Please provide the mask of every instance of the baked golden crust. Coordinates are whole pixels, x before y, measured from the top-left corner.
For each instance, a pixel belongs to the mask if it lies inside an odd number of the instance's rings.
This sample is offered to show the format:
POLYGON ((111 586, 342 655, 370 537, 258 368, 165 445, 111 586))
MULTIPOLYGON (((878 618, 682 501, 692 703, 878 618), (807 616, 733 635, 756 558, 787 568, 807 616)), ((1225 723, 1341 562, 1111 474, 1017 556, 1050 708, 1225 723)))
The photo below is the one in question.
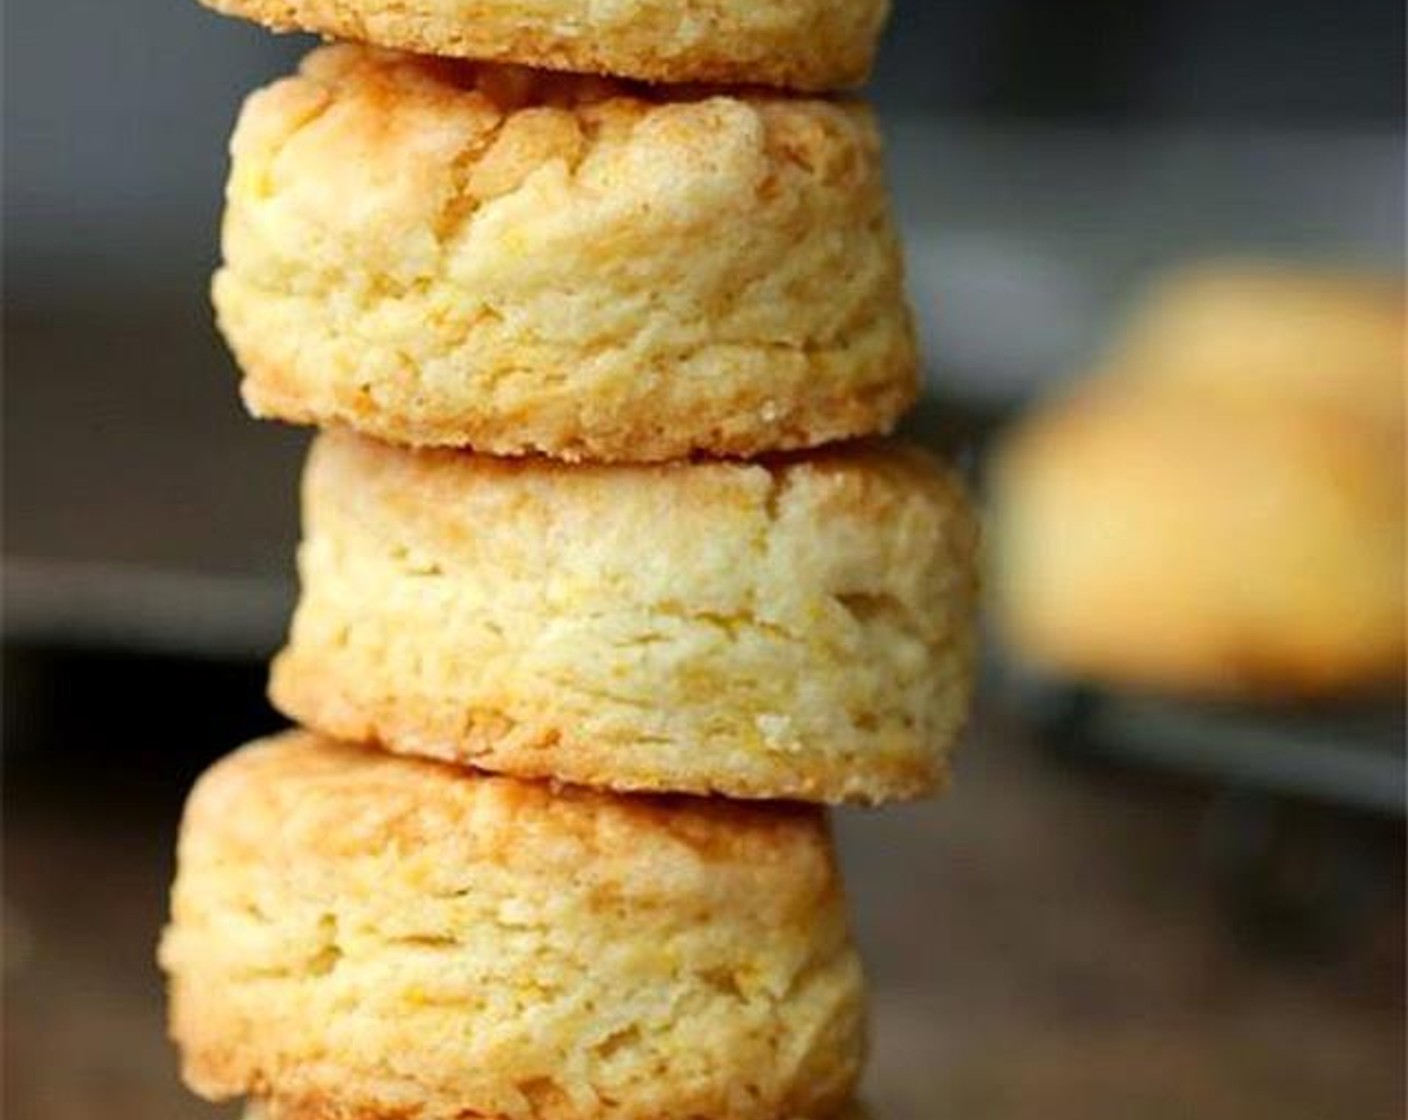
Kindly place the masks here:
POLYGON ((536 452, 569 459, 653 461, 704 453, 747 456, 890 430, 917 392, 917 354, 873 119, 858 105, 760 94, 629 88, 609 81, 424 59, 344 45, 313 51, 298 74, 251 96, 234 136, 221 269, 213 282, 219 322, 245 373, 243 393, 253 413, 300 423, 342 424, 397 444, 473 447, 500 456, 536 452))
POLYGON ((202 0, 208 7, 283 31, 300 30, 428 55, 450 56, 663 82, 709 82, 765 85, 816 91, 850 87, 865 81, 888 13, 888 0, 621 0, 607 5, 586 0, 255 0, 202 0))
POLYGON ((1113 381, 1098 382, 1030 419, 1009 440, 994 469, 993 548, 998 615, 1010 645, 1027 661, 1049 672, 1096 681, 1201 695, 1323 696, 1401 682, 1404 666, 1404 454, 1401 431, 1321 404, 1227 398, 1217 402, 1187 388, 1113 381))
POLYGON ((767 1120, 828 1114, 851 1096, 863 1049, 861 982, 825 817, 803 807, 611 796, 492 777, 292 733, 238 751, 207 773, 194 790, 183 821, 172 917, 159 954, 170 981, 171 1023, 188 1083, 202 1095, 273 1097, 276 1117, 549 1120, 767 1120))
POLYGON ((708 462, 639 466, 577 465, 399 449, 343 433, 325 433, 315 442, 304 483, 305 539, 300 551, 302 595, 288 644, 275 661, 270 696, 289 717, 331 735, 527 777, 547 777, 607 788, 873 802, 930 793, 946 774, 946 759, 965 716, 972 680, 976 529, 958 482, 925 455, 902 447, 866 445, 758 463, 708 462))

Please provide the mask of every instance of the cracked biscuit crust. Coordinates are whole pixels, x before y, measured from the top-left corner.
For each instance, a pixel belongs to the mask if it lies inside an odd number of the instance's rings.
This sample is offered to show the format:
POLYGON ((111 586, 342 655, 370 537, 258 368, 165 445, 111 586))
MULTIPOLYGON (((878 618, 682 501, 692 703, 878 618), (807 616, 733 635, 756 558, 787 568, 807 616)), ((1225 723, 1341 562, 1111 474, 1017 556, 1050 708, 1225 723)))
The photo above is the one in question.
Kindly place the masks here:
POLYGON ((863 445, 757 463, 705 462, 641 466, 580 465, 400 449, 344 433, 325 433, 315 443, 305 477, 302 594, 287 646, 274 663, 271 697, 290 718, 345 740, 380 742, 391 750, 474 764, 489 770, 609 788, 872 802, 923 795, 939 784, 970 698, 976 528, 958 482, 925 454, 901 446, 863 445))
POLYGON ((244 372, 243 394, 254 414, 301 423, 346 425, 391 442, 574 459, 656 461, 702 452, 746 456, 890 430, 918 387, 916 350, 874 122, 861 105, 746 92, 644 89, 598 79, 423 59, 341 44, 312 52, 298 73, 251 97, 235 133, 223 239, 225 262, 213 284, 219 322, 244 372))
POLYGON ((201 0, 209 7, 283 31, 300 30, 428 55, 449 56, 662 82, 708 82, 760 85, 818 91, 856 86, 866 79, 889 8, 888 0, 610 0, 398 0, 201 0))
POLYGON ((762 1120, 827 1116, 851 1096, 863 1050, 862 984, 824 815, 813 808, 679 799, 626 798, 483 775, 291 733, 239 750, 201 778, 185 812, 172 910, 159 957, 170 981, 171 1024, 190 1086, 209 1098, 273 1097, 279 1117, 541 1120, 762 1120))

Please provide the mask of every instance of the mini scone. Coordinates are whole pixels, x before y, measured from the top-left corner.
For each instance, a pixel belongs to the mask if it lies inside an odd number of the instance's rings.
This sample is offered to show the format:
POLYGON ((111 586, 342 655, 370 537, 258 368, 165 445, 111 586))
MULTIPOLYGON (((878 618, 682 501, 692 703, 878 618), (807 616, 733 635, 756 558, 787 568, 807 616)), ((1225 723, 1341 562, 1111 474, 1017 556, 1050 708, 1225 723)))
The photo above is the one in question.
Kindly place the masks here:
POLYGON ((194 789, 182 827, 171 917, 159 954, 170 986, 171 1024, 189 1086, 210 1099, 270 1098, 274 1120, 459 1120, 470 1116, 509 1120, 821 1120, 851 1098, 863 1052, 863 987, 824 813, 815 808, 616 796, 491 776, 291 733, 240 750, 213 768, 194 789))
POLYGON ((939 785, 972 688, 975 526, 958 482, 925 454, 902 446, 862 445, 767 461, 578 466, 389 447, 346 433, 324 433, 314 444, 304 482, 304 539, 299 556, 302 592, 287 646, 274 662, 270 695, 284 714, 331 735, 514 774, 618 789, 873 802, 922 795, 939 785))
POLYGON ((1299 401, 1344 409, 1373 422, 1403 426, 1408 373, 1405 357, 1405 293, 1402 277, 1274 262, 1236 259, 1188 266, 1161 280, 1146 296, 1105 363, 1110 374, 1124 379, 1161 383, 1206 393, 1209 403, 1228 398, 1250 399, 1271 406, 1299 401))
POLYGON ((1371 422, 1346 410, 1281 395, 1262 400, 1166 383, 1101 379, 1026 419, 1007 440, 994 464, 992 536, 997 617, 1015 653, 1046 672, 1098 682, 1209 696, 1318 697, 1400 685, 1405 663, 1404 449, 1400 424, 1371 422))
POLYGON ((244 372, 243 395, 254 414, 301 423, 346 425, 394 443, 468 447, 502 456, 534 452, 567 459, 661 461, 697 452, 744 456, 887 431, 916 396, 918 359, 872 116, 859 104, 744 92, 636 88, 599 79, 424 59, 347 44, 314 50, 298 73, 250 97, 234 136, 223 241, 225 261, 212 286, 219 322, 244 372))
POLYGON ((818 91, 851 87, 866 80, 889 9, 888 0, 615 0, 611 3, 581 0, 202 0, 208 7, 283 31, 300 30, 422 54, 497 61, 537 67, 666 82, 707 82, 753 84, 818 91))

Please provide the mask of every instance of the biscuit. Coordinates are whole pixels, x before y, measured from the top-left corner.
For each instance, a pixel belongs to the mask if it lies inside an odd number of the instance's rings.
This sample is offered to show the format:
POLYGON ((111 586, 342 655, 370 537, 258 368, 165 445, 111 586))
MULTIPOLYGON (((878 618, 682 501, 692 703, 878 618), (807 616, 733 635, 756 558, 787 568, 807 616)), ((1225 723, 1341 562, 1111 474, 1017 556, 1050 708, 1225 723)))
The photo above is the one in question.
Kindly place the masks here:
POLYGON ((866 80, 888 12, 888 0, 627 0, 604 4, 586 0, 365 0, 201 0, 216 11, 251 19, 279 31, 305 31, 428 55, 460 57, 661 82, 707 82, 757 84, 816 91, 851 87, 866 80))
POLYGON ((744 456, 888 431, 915 397, 918 360, 873 119, 861 105, 746 93, 639 89, 608 81, 423 59, 341 44, 312 52, 298 74, 251 96, 235 133, 223 239, 225 261, 212 286, 219 322, 244 372, 243 395, 254 414, 300 423, 345 425, 394 443, 468 447, 502 456, 536 452, 567 459, 658 461, 698 452, 744 456))
POLYGON ((1177 385, 1207 393, 1210 399, 1237 396, 1269 403, 1294 400, 1343 408, 1372 420, 1403 424, 1405 409, 1405 291, 1400 277, 1270 262, 1228 260, 1185 267, 1159 282, 1147 295, 1106 362, 1110 372, 1121 377, 1177 385))
POLYGON ((491 776, 332 742, 298 730, 238 751, 204 775, 190 798, 181 832, 171 918, 159 954, 170 984, 171 1024, 189 1086, 207 1098, 273 1097, 282 1117, 550 1120, 763 1120, 826 1115, 851 1097, 864 1049, 862 980, 825 816, 816 808, 622 797, 491 776))
POLYGON ((1030 417, 1010 436, 994 463, 992 533, 996 613, 1009 645, 1025 662, 1049 674, 1107 684, 1212 697, 1320 697, 1397 685, 1404 670, 1404 452, 1401 427, 1365 422, 1352 412, 1297 400, 1210 394, 1181 385, 1104 380, 1030 417))
POLYGON ((290 718, 334 736, 509 773, 618 789, 875 802, 924 794, 938 784, 967 706, 972 678, 975 527, 958 482, 920 451, 866 444, 771 461, 579 466, 397 448, 331 431, 316 440, 304 480, 304 540, 298 557, 303 590, 287 646, 274 663, 270 696, 290 718))

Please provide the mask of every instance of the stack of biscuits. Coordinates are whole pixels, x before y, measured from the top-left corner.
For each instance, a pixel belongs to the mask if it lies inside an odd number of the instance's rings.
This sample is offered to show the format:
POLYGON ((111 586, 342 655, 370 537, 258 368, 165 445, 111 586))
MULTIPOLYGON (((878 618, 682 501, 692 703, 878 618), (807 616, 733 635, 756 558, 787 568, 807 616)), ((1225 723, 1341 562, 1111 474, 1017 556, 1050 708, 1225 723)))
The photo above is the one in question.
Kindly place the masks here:
POLYGON ((348 40, 312 51, 296 74, 251 96, 235 131, 216 307, 254 414, 321 426, 305 472, 300 604, 270 684, 275 705, 303 728, 242 748, 202 777, 187 806, 163 961, 186 1082, 208 1099, 248 1098, 251 1116, 288 1120, 824 1120, 850 1114, 864 1052, 864 993, 824 805, 914 798, 939 789, 972 691, 976 528, 956 478, 923 453, 882 439, 916 395, 918 363, 874 122, 862 103, 823 95, 863 79, 886 13, 881 0, 219 0, 229 13, 348 40))

